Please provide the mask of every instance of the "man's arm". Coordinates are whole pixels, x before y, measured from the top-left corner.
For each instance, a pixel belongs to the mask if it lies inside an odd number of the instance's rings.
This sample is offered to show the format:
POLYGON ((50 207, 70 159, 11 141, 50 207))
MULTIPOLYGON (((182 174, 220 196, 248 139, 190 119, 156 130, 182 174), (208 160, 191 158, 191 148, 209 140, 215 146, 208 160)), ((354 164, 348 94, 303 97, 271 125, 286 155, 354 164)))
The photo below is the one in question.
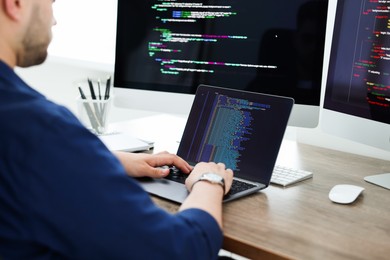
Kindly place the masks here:
POLYGON ((181 207, 180 210, 195 208, 201 209, 207 212, 215 218, 221 228, 222 228, 222 201, 224 193, 221 186, 206 182, 197 182, 201 175, 207 172, 211 172, 219 175, 223 177, 225 182, 225 192, 229 192, 233 176, 232 170, 228 169, 226 171, 224 164, 206 163, 200 163, 191 171, 191 167, 183 159, 173 154, 165 153, 156 154, 152 155, 148 154, 137 154, 121 152, 113 152, 117 157, 125 168, 127 173, 131 176, 136 177, 143 177, 145 176, 157 178, 165 177, 169 173, 169 169, 161 169, 155 167, 166 165, 173 165, 186 173, 191 173, 187 180, 186 184, 187 188, 191 193, 181 207))
POLYGON ((125 169, 128 175, 134 177, 146 177, 161 178, 167 176, 169 173, 169 169, 163 169, 157 167, 164 166, 175 166, 183 172, 188 174, 192 171, 192 167, 180 157, 176 155, 165 152, 160 153, 156 154, 134 153, 115 151, 114 154, 119 160, 125 169))
POLYGON ((230 169, 225 169, 225 165, 221 163, 216 164, 214 163, 200 163, 195 166, 195 168, 187 179, 186 182, 187 189, 191 192, 185 201, 180 208, 180 210, 184 210, 190 208, 196 208, 201 209, 207 212, 215 218, 222 230, 222 201, 223 197, 230 189, 232 183, 233 177, 233 171, 230 169), (211 172, 215 174, 219 175, 224 178, 225 186, 225 190, 219 185, 204 181, 198 181, 202 174, 207 172, 211 172))

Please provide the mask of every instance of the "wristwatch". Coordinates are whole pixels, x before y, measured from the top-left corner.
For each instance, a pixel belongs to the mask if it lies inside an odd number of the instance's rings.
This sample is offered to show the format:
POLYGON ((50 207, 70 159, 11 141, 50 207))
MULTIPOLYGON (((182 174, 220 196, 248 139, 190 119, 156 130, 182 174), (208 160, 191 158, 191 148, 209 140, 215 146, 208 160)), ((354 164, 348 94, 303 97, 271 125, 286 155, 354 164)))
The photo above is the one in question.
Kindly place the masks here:
MULTIPOLYGON (((217 174, 210 172, 209 173, 205 173, 191 186, 193 187, 197 182, 201 181, 205 181, 209 182, 213 184, 217 184, 221 186, 223 189, 223 194, 225 194, 225 182, 223 177, 217 174)), ((192 191, 192 188, 191 189, 192 191)))

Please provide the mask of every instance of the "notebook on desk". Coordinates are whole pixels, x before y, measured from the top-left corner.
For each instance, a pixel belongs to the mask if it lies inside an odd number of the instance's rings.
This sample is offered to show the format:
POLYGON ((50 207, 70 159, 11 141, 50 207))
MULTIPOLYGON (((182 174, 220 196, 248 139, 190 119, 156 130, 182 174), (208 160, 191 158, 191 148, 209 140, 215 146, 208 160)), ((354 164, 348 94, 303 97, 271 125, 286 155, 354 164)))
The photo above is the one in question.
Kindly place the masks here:
MULTIPOLYGON (((230 192, 224 197, 225 202, 251 194, 265 188, 269 185, 273 170, 288 121, 294 102, 292 98, 283 97, 203 85, 199 85, 180 143, 177 154, 192 165, 202 161, 223 162, 226 166, 234 171, 234 182, 246 183, 247 189, 235 193, 230 192)), ((171 178, 157 179, 143 178, 139 181, 146 191, 157 196, 180 203, 189 195, 184 183, 171 178)))

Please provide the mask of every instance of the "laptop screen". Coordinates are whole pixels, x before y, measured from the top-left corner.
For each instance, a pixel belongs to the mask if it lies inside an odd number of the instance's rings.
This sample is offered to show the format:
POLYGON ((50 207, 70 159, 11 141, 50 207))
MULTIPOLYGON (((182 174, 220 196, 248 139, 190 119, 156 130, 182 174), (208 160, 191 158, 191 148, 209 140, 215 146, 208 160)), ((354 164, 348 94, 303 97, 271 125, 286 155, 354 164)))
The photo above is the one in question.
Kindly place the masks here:
POLYGON ((293 104, 293 99, 243 91, 201 85, 198 89, 177 154, 192 164, 203 161, 223 162, 226 166, 234 171, 236 177, 267 184, 269 183, 293 104))

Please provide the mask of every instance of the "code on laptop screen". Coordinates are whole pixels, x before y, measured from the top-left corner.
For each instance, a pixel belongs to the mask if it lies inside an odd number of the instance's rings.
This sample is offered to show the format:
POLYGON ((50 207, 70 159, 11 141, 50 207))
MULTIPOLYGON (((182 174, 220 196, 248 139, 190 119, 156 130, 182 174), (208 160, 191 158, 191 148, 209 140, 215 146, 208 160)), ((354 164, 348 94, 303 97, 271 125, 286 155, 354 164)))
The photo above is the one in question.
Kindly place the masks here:
POLYGON ((288 107, 289 103, 283 104, 284 98, 238 91, 217 89, 207 91, 201 90, 196 96, 178 153, 178 155, 193 163, 204 161, 222 162, 236 173, 247 175, 242 177, 250 179, 250 174, 255 169, 266 172, 273 169, 287 123, 290 111, 288 107))

